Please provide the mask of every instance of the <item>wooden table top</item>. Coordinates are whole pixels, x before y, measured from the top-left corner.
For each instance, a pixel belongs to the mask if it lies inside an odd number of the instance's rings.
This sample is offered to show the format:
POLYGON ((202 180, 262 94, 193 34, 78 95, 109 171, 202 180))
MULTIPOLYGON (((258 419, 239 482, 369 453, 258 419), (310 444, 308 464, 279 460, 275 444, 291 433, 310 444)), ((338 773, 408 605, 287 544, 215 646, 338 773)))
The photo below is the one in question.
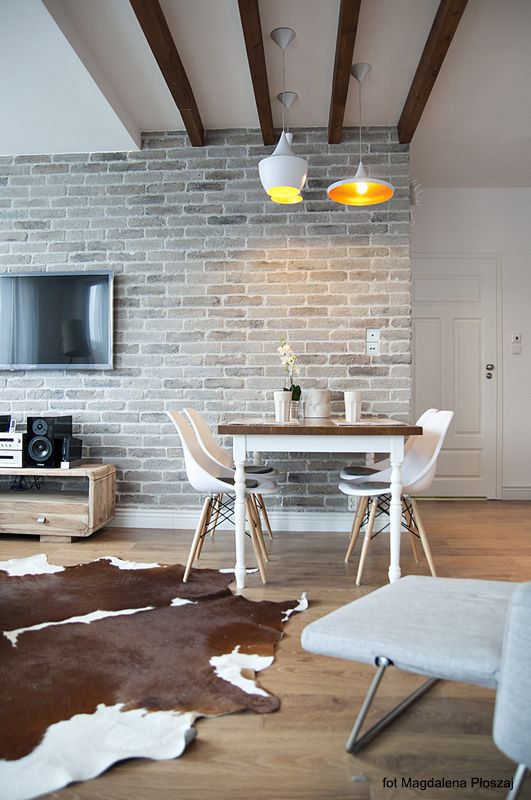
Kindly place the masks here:
POLYGON ((305 419, 301 422, 277 423, 272 418, 263 417, 259 418, 246 418, 227 423, 220 423, 217 430, 220 435, 300 435, 332 435, 383 436, 398 435, 403 436, 422 435, 423 431, 422 427, 415 425, 410 425, 397 420, 373 417, 364 418, 359 422, 348 424, 341 420, 342 424, 335 424, 334 419, 314 418, 305 419))

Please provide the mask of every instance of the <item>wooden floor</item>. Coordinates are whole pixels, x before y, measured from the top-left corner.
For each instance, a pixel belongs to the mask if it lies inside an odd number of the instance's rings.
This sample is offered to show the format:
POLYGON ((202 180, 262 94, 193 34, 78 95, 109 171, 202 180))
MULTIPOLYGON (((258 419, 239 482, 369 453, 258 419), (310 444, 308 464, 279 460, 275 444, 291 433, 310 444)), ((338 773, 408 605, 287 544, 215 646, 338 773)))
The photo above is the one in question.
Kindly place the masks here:
MULTIPOLYGON (((179 760, 157 762, 134 760, 118 765, 96 780, 69 787, 60 793, 61 800, 176 800, 221 800, 239 798, 262 800, 382 800, 420 798, 502 798, 506 793, 499 789, 458 790, 428 790, 401 788, 402 778, 509 778, 514 765, 497 750, 491 739, 493 692, 455 683, 441 683, 358 757, 345 754, 344 745, 373 671, 368 666, 310 655, 300 648, 300 634, 306 623, 386 582, 388 539, 384 533, 374 541, 367 562, 364 587, 356 588, 354 582, 358 544, 352 566, 343 565, 347 534, 278 533, 273 543, 266 588, 259 585, 257 575, 251 576, 245 594, 252 599, 286 599, 308 592, 311 608, 289 622, 274 665, 260 676, 262 685, 282 699, 282 709, 273 715, 237 714, 197 722, 198 737, 179 760), (398 783, 398 788, 382 786, 385 778, 398 783)), ((421 503, 439 575, 523 581, 531 577, 531 503, 466 501, 421 503)), ((0 536, 0 560, 46 551, 52 563, 73 564, 110 554, 137 561, 183 562, 189 545, 191 534, 161 530, 130 530, 113 528, 71 544, 41 544, 34 538, 0 536)), ((385 677, 374 713, 382 713, 421 682, 416 677, 396 672, 385 677)), ((233 566, 233 551, 230 531, 221 531, 214 542, 206 543, 201 562, 208 567, 233 566)), ((402 572, 428 574, 425 561, 415 566, 407 540, 403 540, 402 572)), ((525 795, 531 798, 531 779, 525 795)))

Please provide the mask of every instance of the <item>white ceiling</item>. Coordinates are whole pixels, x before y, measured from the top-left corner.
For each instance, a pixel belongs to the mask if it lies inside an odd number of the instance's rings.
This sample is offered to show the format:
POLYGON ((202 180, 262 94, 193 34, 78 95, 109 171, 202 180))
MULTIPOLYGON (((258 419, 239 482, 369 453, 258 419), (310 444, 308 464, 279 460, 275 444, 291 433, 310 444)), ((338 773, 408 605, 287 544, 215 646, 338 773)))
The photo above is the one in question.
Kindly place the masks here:
MULTIPOLYGON (((136 149, 141 131, 183 129, 182 120, 127 0, 0 0, 0 106, 8 123, 0 126, 0 153, 74 152, 136 149)), ((470 0, 412 142, 412 174, 425 186, 531 186, 531 106, 528 92, 531 79, 531 0, 470 0)), ((236 0, 160 0, 191 83, 206 130, 220 128, 259 127, 236 0)), ((373 69, 364 82, 364 125, 396 125, 440 0, 362 0, 354 60, 371 62, 373 69)), ((340 0, 259 0, 271 97, 281 90, 281 53, 268 35, 275 26, 294 27, 297 37, 286 52, 286 88, 300 94, 289 115, 293 127, 327 126, 340 0)), ((356 83, 351 80, 344 125, 358 124, 356 83)), ((272 99, 275 124, 280 123, 280 105, 272 99)))

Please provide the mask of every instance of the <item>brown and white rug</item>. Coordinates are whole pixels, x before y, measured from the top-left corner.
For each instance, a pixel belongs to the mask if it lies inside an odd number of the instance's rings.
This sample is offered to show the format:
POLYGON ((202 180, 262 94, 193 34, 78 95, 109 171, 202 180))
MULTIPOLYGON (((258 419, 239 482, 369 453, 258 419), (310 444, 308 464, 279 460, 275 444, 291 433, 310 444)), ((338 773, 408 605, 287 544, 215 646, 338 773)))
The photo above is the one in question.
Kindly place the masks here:
POLYGON ((192 726, 197 717, 231 713, 247 709, 261 714, 277 710, 281 702, 241 671, 259 672, 273 662, 275 648, 282 635, 283 624, 293 612, 307 608, 307 601, 255 602, 233 595, 228 587, 231 577, 209 569, 193 570, 188 583, 182 584, 182 565, 139 564, 111 558, 71 567, 51 566, 44 555, 0 563, 0 783, 2 800, 25 800, 98 775, 115 762, 132 757, 163 759, 178 757, 197 733, 192 726))

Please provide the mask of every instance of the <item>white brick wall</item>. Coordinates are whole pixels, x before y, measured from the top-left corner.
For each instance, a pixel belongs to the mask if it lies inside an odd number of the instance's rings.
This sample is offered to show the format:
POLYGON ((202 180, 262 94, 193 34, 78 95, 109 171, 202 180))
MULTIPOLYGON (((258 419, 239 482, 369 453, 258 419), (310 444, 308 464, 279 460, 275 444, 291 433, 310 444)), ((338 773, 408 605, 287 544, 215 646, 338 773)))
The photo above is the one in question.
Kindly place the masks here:
MULTIPOLYGON (((257 161, 272 149, 262 147, 257 131, 210 132, 207 148, 190 148, 181 133, 146 134, 141 152, 40 156, 0 157, 0 270, 13 271, 112 268, 116 277, 114 372, 63 372, 0 373, 0 413, 12 412, 19 421, 29 414, 72 413, 89 457, 117 463, 119 503, 172 508, 195 505, 198 500, 186 481, 178 442, 163 412, 193 405, 212 420, 272 411, 272 391, 284 385, 276 350, 280 338, 287 336, 300 358, 303 386, 330 387, 337 411, 342 389, 363 389, 365 410, 408 417, 410 393, 410 292, 408 184, 408 148, 398 144, 394 128, 373 128, 364 133, 365 165, 380 177, 391 179, 398 191, 388 204, 368 210, 339 207, 326 198, 326 185, 352 173, 357 166, 355 130, 346 132, 342 145, 328 146, 324 129, 296 131, 294 150, 308 158, 310 179, 304 203, 289 208, 268 202, 258 180, 257 161), (381 356, 370 359, 364 353, 365 327, 382 327, 381 356)), ((279 503, 291 507, 343 509, 347 505, 336 489, 338 458, 296 457, 274 460, 288 475, 279 503)))

